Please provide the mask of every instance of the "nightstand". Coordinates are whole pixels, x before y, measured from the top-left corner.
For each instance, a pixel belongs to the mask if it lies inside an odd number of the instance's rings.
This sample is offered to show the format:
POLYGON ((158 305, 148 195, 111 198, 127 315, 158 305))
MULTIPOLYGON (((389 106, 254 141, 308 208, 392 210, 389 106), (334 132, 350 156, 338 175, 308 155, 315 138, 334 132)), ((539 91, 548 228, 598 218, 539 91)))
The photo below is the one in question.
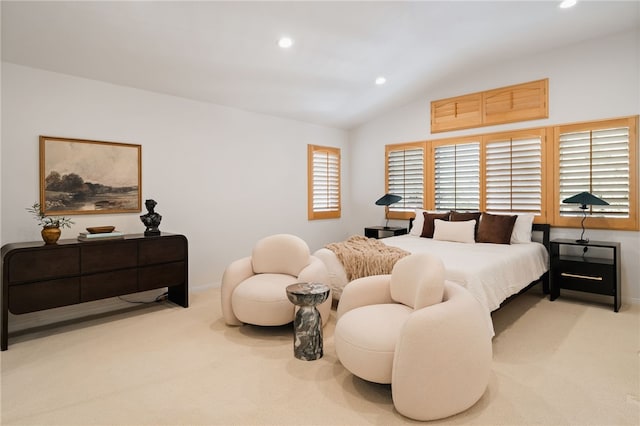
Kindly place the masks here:
POLYGON ((620 243, 597 241, 592 241, 585 243, 579 243, 574 240, 566 239, 557 239, 550 242, 550 300, 555 300, 560 294, 561 288, 610 296, 614 298, 613 305, 614 311, 618 313, 621 303, 621 276, 620 243))
POLYGON ((377 239, 407 234, 407 229, 402 227, 392 227, 376 226, 371 227, 365 227, 364 231, 364 235, 369 238, 375 238, 377 239))

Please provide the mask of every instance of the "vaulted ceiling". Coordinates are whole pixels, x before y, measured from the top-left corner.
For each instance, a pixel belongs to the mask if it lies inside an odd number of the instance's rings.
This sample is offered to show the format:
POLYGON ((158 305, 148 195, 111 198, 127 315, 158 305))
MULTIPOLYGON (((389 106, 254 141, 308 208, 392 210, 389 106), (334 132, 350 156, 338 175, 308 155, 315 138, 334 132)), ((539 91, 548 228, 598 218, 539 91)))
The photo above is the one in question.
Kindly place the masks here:
POLYGON ((573 8, 560 10, 558 1, 455 1, 389 2, 343 1, 247 2, 126 1, 122 2, 78 1, 24 2, 2 1, 2 57, 4 61, 87 78, 314 123, 347 129, 358 125, 380 113, 423 96, 443 78, 466 68, 483 66, 619 32, 640 26, 640 1, 581 1, 573 8), (294 45, 288 49, 279 48, 277 42, 282 35, 293 37, 294 45), (376 86, 373 81, 380 76, 386 77, 386 84, 376 86))

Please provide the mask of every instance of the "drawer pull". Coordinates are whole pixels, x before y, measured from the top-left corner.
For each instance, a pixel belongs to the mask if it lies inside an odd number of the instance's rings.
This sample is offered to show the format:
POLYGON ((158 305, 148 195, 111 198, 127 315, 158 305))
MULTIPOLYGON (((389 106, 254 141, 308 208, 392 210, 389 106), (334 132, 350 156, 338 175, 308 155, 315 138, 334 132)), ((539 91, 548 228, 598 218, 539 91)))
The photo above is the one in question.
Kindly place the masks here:
POLYGON ((581 275, 576 274, 566 273, 564 273, 564 272, 560 274, 561 276, 566 277, 575 278, 592 280, 597 281, 602 281, 603 279, 602 277, 598 277, 581 275))

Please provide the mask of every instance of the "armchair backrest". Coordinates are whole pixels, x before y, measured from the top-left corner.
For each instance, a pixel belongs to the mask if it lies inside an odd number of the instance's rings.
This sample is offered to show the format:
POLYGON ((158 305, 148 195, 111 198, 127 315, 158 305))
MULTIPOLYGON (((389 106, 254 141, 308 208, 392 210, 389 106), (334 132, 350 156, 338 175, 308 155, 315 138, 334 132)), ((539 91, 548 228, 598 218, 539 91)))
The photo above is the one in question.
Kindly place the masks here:
POLYGON ((443 302, 445 272, 443 262, 438 258, 432 255, 421 253, 423 254, 412 254, 401 259, 394 265, 391 275, 390 289, 392 299, 398 303, 401 303, 414 309, 418 309, 438 303, 443 302))
POLYGON ((253 271, 257 274, 260 273, 282 273, 291 275, 297 277, 302 269, 310 263, 310 251, 308 246, 305 241, 296 236, 288 234, 276 234, 264 238, 258 241, 253 248, 251 259, 253 271))

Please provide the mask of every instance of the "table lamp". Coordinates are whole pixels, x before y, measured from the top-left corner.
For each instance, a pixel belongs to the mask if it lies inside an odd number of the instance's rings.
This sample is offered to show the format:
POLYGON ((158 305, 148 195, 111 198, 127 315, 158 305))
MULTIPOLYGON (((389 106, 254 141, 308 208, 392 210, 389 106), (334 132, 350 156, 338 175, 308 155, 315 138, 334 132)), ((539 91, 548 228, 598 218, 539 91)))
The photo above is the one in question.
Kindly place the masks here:
MULTIPOLYGON (((399 201, 403 198, 402 197, 397 195, 387 193, 376 201, 375 204, 377 205, 381 205, 386 207, 399 201)), ((388 211, 389 210, 385 209, 385 217, 386 221, 384 229, 388 228, 388 211)))
POLYGON ((580 204, 579 208, 583 210, 583 217, 581 223, 582 231, 580 239, 576 240, 577 243, 581 243, 585 244, 589 242, 589 239, 584 239, 585 228, 584 224, 586 217, 588 206, 595 205, 609 205, 609 203, 588 192, 581 192, 571 197, 564 199, 562 202, 566 204, 580 204))

